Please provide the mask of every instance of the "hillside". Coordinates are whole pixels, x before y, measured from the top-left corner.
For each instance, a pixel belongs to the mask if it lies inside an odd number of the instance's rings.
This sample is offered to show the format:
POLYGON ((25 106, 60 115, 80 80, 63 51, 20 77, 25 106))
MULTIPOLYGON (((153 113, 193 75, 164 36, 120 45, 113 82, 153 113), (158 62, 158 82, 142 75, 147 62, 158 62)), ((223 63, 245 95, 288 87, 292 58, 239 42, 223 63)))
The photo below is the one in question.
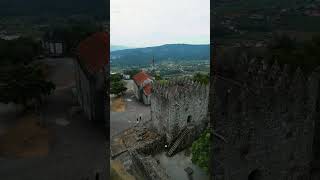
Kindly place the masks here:
POLYGON ((110 49, 111 53, 113 51, 123 50, 126 49, 131 49, 131 47, 124 46, 120 45, 112 45, 111 43, 110 49))
POLYGON ((129 65, 140 64, 148 64, 152 62, 153 56, 156 63, 167 60, 179 60, 183 61, 196 60, 209 60, 210 54, 210 45, 200 45, 178 44, 168 44, 170 45, 165 45, 152 47, 140 48, 121 50, 111 52, 111 64, 125 64, 129 65))
POLYGON ((45 0, 27 0, 29 1, 21 0, 0 0, 0 15, 3 16, 65 16, 77 14, 82 14, 98 16, 109 16, 109 4, 105 2, 107 1, 101 0, 54 0, 49 1, 45 0))
POLYGON ((216 41, 222 44, 229 43, 239 43, 243 41, 259 42, 267 40, 271 37, 271 33, 280 32, 296 37, 298 39, 302 39, 309 38, 320 31, 320 1, 314 0, 258 0, 260 1, 252 0, 219 0, 215 3, 215 7, 213 10, 214 16, 215 14, 214 34, 216 41))

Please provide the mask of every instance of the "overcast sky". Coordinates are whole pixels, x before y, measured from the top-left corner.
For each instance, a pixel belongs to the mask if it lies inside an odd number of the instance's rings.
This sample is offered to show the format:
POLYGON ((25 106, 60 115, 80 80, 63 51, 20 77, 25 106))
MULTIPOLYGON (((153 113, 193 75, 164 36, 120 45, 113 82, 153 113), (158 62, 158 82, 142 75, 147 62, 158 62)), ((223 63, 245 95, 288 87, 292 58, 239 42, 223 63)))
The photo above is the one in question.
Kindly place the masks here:
POLYGON ((121 45, 133 47, 142 47, 176 43, 197 44, 209 44, 210 40, 210 0, 111 0, 110 3, 111 17, 110 15, 111 43, 113 45, 121 45))

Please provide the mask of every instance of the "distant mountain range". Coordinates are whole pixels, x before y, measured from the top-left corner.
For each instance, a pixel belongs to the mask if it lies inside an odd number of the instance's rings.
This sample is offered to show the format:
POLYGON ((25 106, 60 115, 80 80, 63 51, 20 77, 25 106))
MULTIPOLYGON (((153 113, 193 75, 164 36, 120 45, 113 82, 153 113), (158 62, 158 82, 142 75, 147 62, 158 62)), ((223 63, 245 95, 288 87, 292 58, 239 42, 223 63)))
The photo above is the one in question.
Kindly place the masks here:
POLYGON ((167 60, 179 60, 183 61, 198 60, 205 60, 205 59, 209 60, 210 56, 210 44, 202 45, 178 44, 169 44, 165 45, 152 47, 138 48, 121 50, 111 51, 111 64, 123 64, 130 65, 145 64, 149 64, 152 60, 154 56, 154 58, 156 63, 167 60))
POLYGON ((111 50, 111 52, 119 50, 130 49, 132 48, 130 47, 119 45, 113 45, 111 44, 110 52, 111 50))

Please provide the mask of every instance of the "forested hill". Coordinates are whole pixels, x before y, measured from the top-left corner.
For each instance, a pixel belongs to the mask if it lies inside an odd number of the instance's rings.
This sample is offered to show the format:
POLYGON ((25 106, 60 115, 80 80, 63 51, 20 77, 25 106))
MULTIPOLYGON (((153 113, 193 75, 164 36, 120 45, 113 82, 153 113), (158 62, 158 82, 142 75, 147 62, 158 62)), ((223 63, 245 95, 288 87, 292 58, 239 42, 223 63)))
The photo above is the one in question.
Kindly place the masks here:
POLYGON ((179 44, 169 44, 167 45, 158 46, 152 47, 140 48, 121 50, 111 52, 111 63, 116 64, 146 64, 151 62, 154 56, 156 62, 167 60, 179 60, 183 61, 196 60, 209 60, 210 56, 210 44, 205 45, 201 45, 179 44))
POLYGON ((97 16, 109 16, 109 4, 104 0, 0 0, 0 15, 3 16, 64 16, 78 14, 83 14, 97 16))
POLYGON ((110 50, 111 52, 114 51, 122 50, 127 49, 131 49, 131 47, 118 45, 112 45, 111 43, 110 50))

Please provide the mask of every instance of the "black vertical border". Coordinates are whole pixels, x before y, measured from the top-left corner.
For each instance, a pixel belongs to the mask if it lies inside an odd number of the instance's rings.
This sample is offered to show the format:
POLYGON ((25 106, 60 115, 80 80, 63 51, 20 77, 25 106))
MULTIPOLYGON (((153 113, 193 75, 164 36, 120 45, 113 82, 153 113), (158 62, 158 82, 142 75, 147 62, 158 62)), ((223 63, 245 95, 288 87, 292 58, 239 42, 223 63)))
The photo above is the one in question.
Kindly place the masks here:
POLYGON ((208 106, 209 120, 209 126, 211 131, 211 135, 210 137, 211 141, 210 158, 209 163, 210 161, 209 168, 209 174, 210 180, 214 179, 213 169, 214 171, 213 164, 213 155, 214 157, 213 150, 213 134, 214 128, 213 130, 214 124, 214 111, 213 113, 214 107, 214 83, 215 67, 215 63, 216 59, 215 56, 216 54, 214 44, 214 19, 215 13, 214 9, 215 5, 215 0, 211 0, 210 3, 210 73, 209 75, 210 79, 209 102, 208 106))
POLYGON ((108 61, 107 65, 105 69, 106 70, 105 75, 106 79, 105 80, 106 93, 105 100, 105 118, 106 124, 105 122, 106 140, 106 145, 105 149, 106 155, 105 160, 107 171, 106 169, 107 175, 106 174, 107 179, 110 179, 110 93, 110 68, 110 47, 111 49, 110 42, 110 0, 104 0, 104 2, 106 9, 106 18, 107 26, 105 30, 107 33, 109 37, 108 46, 109 48, 107 49, 106 50, 109 57, 106 58, 108 58, 107 61, 108 61))

